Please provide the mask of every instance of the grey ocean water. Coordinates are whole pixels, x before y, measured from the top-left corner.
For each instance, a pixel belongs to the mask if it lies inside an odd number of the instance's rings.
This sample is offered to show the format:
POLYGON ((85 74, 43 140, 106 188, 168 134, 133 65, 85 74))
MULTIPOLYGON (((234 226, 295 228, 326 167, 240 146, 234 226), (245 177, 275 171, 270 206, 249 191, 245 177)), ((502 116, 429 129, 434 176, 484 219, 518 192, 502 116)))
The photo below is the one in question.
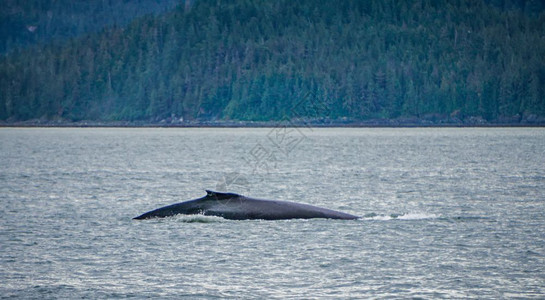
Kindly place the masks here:
POLYGON ((545 129, 317 129, 275 128, 251 129, 0 129, 0 298, 184 298, 401 298, 545 298, 545 129), (361 220, 230 221, 215 217, 189 216, 136 222, 130 218, 160 206, 204 196, 204 189, 228 190, 254 197, 298 201, 364 216, 361 220))

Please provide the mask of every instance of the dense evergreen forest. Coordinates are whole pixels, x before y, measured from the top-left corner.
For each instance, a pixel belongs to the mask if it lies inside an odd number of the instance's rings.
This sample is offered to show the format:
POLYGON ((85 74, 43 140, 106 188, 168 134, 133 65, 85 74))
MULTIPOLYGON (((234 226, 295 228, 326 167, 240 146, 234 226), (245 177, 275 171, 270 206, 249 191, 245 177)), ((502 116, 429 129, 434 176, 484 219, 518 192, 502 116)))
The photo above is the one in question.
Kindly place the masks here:
POLYGON ((137 17, 153 13, 159 13, 172 9, 178 4, 180 0, 91 0, 2 0, 0 11, 0 54, 38 43, 46 43, 54 41, 62 41, 85 33, 97 31, 107 26, 120 26, 125 25, 137 17))
POLYGON ((126 26, 111 27, 58 44, 41 45, 7 54, 0 58, 0 120, 16 121, 35 119, 78 121, 83 120, 141 120, 153 122, 164 119, 205 120, 278 120, 284 118, 320 118, 361 120, 407 118, 470 118, 493 122, 500 120, 536 120, 545 116, 545 13, 541 1, 473 0, 376 0, 363 1, 288 0, 199 0, 189 6, 182 3, 177 8, 159 16, 147 15, 126 26))

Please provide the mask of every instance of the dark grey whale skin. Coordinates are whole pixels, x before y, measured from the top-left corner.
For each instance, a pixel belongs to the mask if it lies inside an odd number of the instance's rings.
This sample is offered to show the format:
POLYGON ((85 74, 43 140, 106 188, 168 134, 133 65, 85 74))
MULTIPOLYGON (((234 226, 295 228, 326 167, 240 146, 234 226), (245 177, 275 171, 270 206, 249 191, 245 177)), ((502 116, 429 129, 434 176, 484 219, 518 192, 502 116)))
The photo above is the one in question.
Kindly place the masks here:
POLYGON ((138 220, 154 218, 160 218, 172 216, 179 214, 200 214, 208 216, 216 216, 234 220, 247 220, 255 219, 272 220, 322 218, 351 220, 360 218, 350 214, 305 204, 285 201, 255 199, 232 193, 223 193, 206 190, 207 194, 205 197, 162 207, 133 218, 138 220))

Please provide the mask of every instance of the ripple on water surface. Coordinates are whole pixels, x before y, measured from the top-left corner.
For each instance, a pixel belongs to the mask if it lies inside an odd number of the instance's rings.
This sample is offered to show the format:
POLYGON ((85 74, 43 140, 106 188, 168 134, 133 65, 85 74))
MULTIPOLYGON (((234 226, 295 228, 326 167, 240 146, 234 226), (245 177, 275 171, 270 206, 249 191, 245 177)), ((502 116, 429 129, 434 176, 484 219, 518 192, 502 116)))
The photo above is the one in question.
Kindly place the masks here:
POLYGON ((279 139, 274 129, 9 129, 0 129, 0 297, 5 298, 284 298, 512 298, 543 298, 545 277, 545 202, 542 193, 545 189, 545 129, 319 129, 301 128, 284 134, 298 134, 297 144, 290 148, 279 139), (301 202, 363 216, 355 221, 329 220, 235 221, 205 216, 178 216, 157 220, 134 221, 132 217, 158 207, 204 196, 204 190, 219 187, 253 197, 301 202))

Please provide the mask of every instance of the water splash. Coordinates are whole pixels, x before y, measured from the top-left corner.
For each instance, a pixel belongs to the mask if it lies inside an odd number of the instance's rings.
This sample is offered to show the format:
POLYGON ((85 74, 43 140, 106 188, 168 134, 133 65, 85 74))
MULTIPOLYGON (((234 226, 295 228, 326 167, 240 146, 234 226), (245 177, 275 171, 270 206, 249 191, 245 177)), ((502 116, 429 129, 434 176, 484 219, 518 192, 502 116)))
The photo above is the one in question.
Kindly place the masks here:
POLYGON ((193 215, 184 215, 180 214, 172 217, 170 217, 178 222, 187 223, 219 223, 228 221, 228 220, 221 217, 213 216, 206 216, 201 214, 193 215))
POLYGON ((362 217, 363 220, 378 220, 382 221, 395 220, 418 220, 435 219, 439 219, 440 217, 439 215, 430 213, 420 212, 412 212, 408 213, 404 213, 398 214, 399 213, 385 214, 381 214, 371 213, 367 214, 362 217))

